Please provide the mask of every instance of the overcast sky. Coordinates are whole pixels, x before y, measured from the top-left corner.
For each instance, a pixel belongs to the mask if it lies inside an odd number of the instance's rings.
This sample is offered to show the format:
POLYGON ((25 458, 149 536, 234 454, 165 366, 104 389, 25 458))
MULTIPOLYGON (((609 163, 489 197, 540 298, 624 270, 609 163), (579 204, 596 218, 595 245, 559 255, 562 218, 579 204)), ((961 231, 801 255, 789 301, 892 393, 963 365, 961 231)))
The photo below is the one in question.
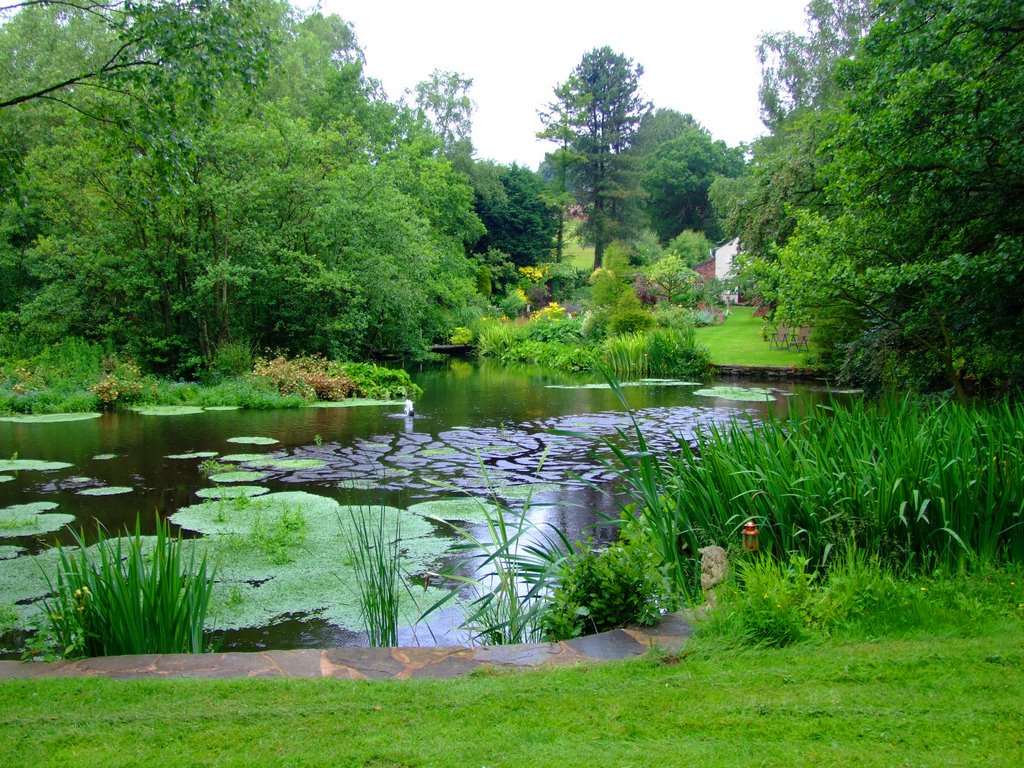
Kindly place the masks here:
POLYGON ((789 29, 804 32, 806 0, 640 0, 609 2, 604 0, 489 2, 485 0, 442 0, 411 2, 404 0, 322 0, 322 10, 351 22, 367 58, 366 74, 380 80, 392 101, 437 69, 456 71, 474 80, 470 94, 476 104, 472 135, 477 157, 536 168, 552 145, 533 138, 541 126, 536 113, 552 100, 554 87, 565 80, 587 51, 607 45, 644 67, 641 93, 656 106, 691 114, 716 137, 734 146, 764 133, 757 96, 761 73, 756 54, 757 37, 763 32, 789 29))

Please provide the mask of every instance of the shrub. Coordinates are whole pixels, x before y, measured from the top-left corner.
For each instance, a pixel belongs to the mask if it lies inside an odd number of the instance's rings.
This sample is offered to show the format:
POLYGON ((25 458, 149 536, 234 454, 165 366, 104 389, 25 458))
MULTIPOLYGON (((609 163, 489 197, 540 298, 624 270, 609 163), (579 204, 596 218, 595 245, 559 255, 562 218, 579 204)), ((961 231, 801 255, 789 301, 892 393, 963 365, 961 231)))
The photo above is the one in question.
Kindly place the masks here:
POLYGON ((109 358, 104 364, 105 370, 99 381, 89 389, 97 398, 99 407, 106 410, 113 409, 117 404, 128 405, 138 402, 142 399, 144 380, 139 367, 132 361, 120 362, 113 358, 109 358))
POLYGON ((538 313, 538 317, 526 326, 527 337, 531 340, 543 342, 578 343, 582 337, 582 322, 578 319, 565 317, 564 310, 560 312, 554 316, 538 313))
POLYGON ((651 625, 658 619, 660 605, 665 596, 665 585, 658 568, 659 560, 650 546, 641 540, 618 541, 599 553, 585 549, 574 554, 561 565, 556 578, 557 583, 542 618, 542 626, 547 639, 556 641, 604 631, 633 623, 651 625))
POLYGON ((609 333, 613 336, 617 335, 638 333, 648 330, 654 323, 654 317, 645 310, 639 308, 617 309, 609 318, 609 333))
POLYGON ((354 394, 363 397, 381 400, 399 399, 409 397, 413 398, 422 394, 422 389, 412 381, 407 371, 399 368, 391 368, 370 363, 342 363, 335 366, 337 370, 350 379, 354 386, 354 394))
POLYGON ((454 345, 467 345, 472 343, 473 339, 473 333, 468 327, 460 326, 453 329, 450 335, 450 343, 454 345))
POLYGON ((224 377, 234 377, 243 375, 252 370, 254 362, 253 352, 249 343, 241 341, 229 341, 220 344, 209 366, 211 373, 224 377))
POLYGON ((314 356, 299 357, 289 360, 281 356, 269 360, 258 358, 253 371, 253 375, 272 383, 281 395, 296 394, 310 399, 325 400, 340 400, 350 395, 355 389, 355 385, 349 377, 340 371, 330 369, 330 363, 322 357, 314 356))

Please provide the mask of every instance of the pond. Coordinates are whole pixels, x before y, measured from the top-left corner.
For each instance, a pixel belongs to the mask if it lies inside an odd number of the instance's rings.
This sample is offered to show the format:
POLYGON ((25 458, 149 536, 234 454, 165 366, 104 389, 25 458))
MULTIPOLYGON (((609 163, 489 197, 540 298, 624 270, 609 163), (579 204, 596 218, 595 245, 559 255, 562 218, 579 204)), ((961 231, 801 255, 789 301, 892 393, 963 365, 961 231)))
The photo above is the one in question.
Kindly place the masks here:
MULTIPOLYGON (((410 418, 399 404, 252 411, 208 409, 158 415, 126 410, 78 421, 41 423, 0 420, 0 608, 17 600, 23 616, 34 610, 31 599, 45 593, 44 570, 53 568, 52 542, 73 542, 72 529, 94 534, 96 520, 113 533, 140 524, 144 534, 153 531, 155 515, 173 519, 190 537, 204 533, 220 581, 214 619, 222 649, 298 648, 361 644, 350 557, 340 522, 355 507, 382 509, 401 523, 406 572, 417 578, 447 561, 458 538, 439 517, 481 533, 481 507, 467 497, 497 498, 514 510, 527 504, 530 521, 555 524, 573 539, 609 540, 613 531, 600 525, 600 512, 615 514, 615 501, 587 486, 605 484, 610 477, 593 455, 601 439, 631 425, 613 391, 597 379, 532 368, 515 369, 455 360, 449 364, 410 371, 424 392, 410 418)), ((649 442, 659 451, 674 451, 700 427, 748 412, 756 418, 809 406, 827 396, 821 387, 794 384, 740 385, 755 401, 736 401, 726 389, 712 397, 704 383, 652 380, 626 387, 626 397, 649 442)), ((459 643, 457 614, 437 614, 433 626, 403 632, 402 643, 459 643)))

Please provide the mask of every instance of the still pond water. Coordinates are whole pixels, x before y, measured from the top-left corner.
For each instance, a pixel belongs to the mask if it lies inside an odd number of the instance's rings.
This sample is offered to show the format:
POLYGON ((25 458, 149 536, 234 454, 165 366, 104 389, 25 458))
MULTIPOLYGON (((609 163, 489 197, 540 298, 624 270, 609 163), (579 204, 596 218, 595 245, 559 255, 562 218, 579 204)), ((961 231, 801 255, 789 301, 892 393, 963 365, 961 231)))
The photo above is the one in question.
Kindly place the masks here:
MULTIPOLYGON (((362 643, 344 546, 336 540, 339 515, 350 505, 394 507, 408 545, 407 571, 417 575, 444 565, 457 538, 449 527, 417 511, 448 519, 478 534, 483 530, 478 517, 458 512, 461 497, 494 495, 515 509, 528 497, 531 521, 556 525, 573 538, 609 539, 611 532, 598 526, 599 512, 615 513, 613 500, 584 486, 584 480, 599 485, 610 479, 592 455, 599 440, 631 425, 615 394, 597 380, 540 369, 513 369, 458 361, 410 372, 424 391, 413 417, 405 416, 401 405, 288 409, 271 411, 211 410, 182 415, 156 416, 127 411, 70 423, 32 424, 0 421, 0 462, 13 457, 69 464, 59 469, 7 471, 0 463, 0 606, 19 600, 23 614, 30 610, 24 580, 38 579, 39 563, 28 561, 55 541, 71 542, 71 528, 93 529, 97 520, 113 533, 140 522, 144 533, 152 531, 154 516, 177 517, 189 535, 227 532, 230 513, 252 518, 252 509, 235 510, 234 501, 206 501, 196 496, 234 485, 230 478, 210 477, 200 464, 211 455, 251 475, 241 482, 305 512, 309 530, 296 546, 296 562, 232 567, 235 548, 220 548, 221 620, 216 620, 222 649, 297 648, 362 643), (20 535, 17 526, 3 528, 3 511, 38 502, 50 502, 46 513, 67 515, 67 525, 44 535, 20 535), (438 499, 455 505, 448 510, 423 504, 438 499), (118 495, 89 495, 102 488, 125 490, 118 495), (591 435, 591 439, 553 434, 559 430, 591 435)), ((783 416, 792 407, 804 409, 828 397, 822 386, 774 383, 767 386, 772 402, 742 402, 694 394, 703 384, 659 380, 626 388, 624 393, 648 440, 658 450, 679 450, 679 438, 692 441, 696 429, 746 412, 759 419, 770 411, 783 416)), ((405 630, 401 642, 426 644, 460 642, 456 615, 444 615, 428 631, 405 630)))

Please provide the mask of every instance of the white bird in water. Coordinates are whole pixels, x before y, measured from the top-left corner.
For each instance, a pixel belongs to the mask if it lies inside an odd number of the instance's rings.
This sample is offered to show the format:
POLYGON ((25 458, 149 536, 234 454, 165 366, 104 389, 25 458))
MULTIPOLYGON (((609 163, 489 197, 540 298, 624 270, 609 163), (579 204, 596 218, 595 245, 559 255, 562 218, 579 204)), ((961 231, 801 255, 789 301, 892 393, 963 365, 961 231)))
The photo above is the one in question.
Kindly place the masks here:
POLYGON ((414 402, 410 399, 406 399, 404 407, 405 415, 408 417, 413 416, 414 412, 414 402))

